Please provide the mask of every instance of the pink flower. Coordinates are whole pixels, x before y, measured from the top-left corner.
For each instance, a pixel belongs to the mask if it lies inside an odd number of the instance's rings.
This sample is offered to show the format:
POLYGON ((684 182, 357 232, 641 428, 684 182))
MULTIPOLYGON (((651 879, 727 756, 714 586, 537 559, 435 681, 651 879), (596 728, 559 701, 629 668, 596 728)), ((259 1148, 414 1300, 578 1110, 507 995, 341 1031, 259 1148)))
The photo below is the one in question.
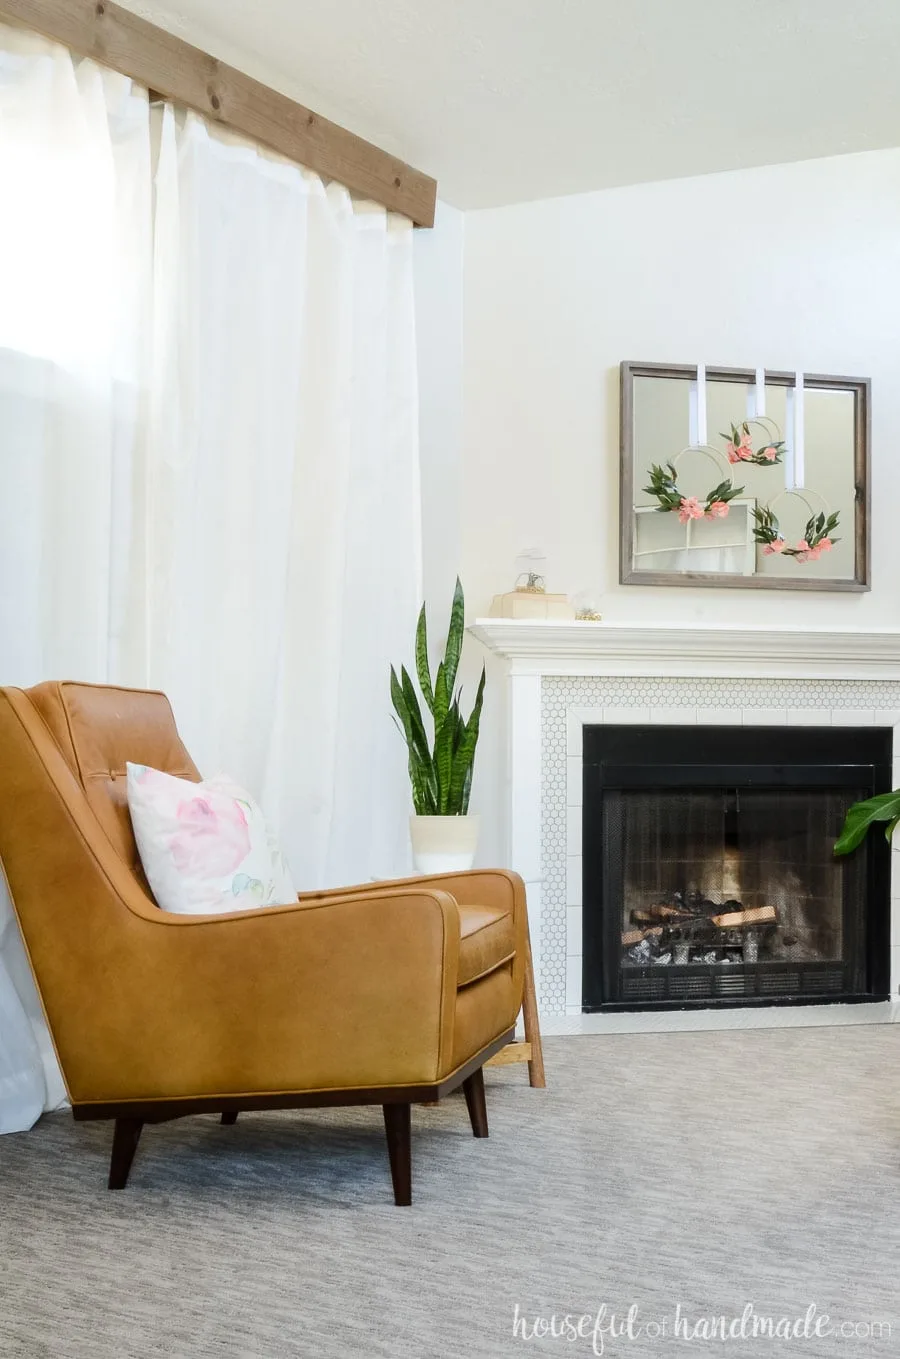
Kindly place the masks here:
POLYGON ((727 502, 720 500, 712 502, 705 516, 710 519, 719 518, 723 518, 727 516, 729 512, 729 506, 727 502))
POLYGON ((785 548, 785 540, 780 537, 767 544, 764 548, 764 555, 781 554, 785 548))
POLYGON ((774 461, 777 457, 777 449, 773 446, 768 446, 763 451, 763 457, 770 461, 774 461))
POLYGON ((726 456, 731 464, 744 460, 752 459, 753 453, 749 435, 743 434, 737 444, 732 441, 726 441, 726 456))
POLYGON ((824 537, 818 545, 821 552, 826 552, 831 550, 833 546, 833 541, 828 537, 824 537))
POLYGON ((250 839, 247 821, 239 802, 230 797, 195 796, 178 805, 176 816, 182 827, 170 840, 169 847, 178 870, 189 875, 225 876, 236 869, 246 857, 250 849, 250 839))
POLYGON ((703 508, 696 497, 682 497, 678 514, 679 521, 683 524, 692 519, 703 518, 704 514, 703 508))
POLYGON ((812 547, 806 555, 806 559, 812 561, 818 560, 822 554, 822 549, 820 544, 812 547))

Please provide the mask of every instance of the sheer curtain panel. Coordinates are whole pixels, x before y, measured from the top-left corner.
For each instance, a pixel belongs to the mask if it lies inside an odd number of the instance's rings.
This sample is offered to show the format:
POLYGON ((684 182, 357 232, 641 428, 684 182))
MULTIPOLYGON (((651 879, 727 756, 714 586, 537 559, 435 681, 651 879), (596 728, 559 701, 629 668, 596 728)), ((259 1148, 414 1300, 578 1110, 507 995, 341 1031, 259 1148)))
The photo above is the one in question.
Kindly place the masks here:
MULTIPOLYGON (((420 592, 420 536, 411 224, 298 167, 167 106, 151 108, 145 90, 38 37, 0 27, 0 290, 0 572, 0 682, 26 685, 49 677, 156 686, 169 692, 184 739, 205 774, 227 771, 249 786, 277 824, 297 882, 306 889, 408 871, 404 750, 389 720, 388 663, 408 653, 420 592)), ((27 1127, 64 1095, 8 899, 0 893, 0 1131, 27 1127)))
MULTIPOLYGON (((129 510, 141 439, 142 384, 152 262, 149 114, 146 95, 128 80, 88 61, 74 62, 66 50, 31 34, 0 26, 0 431, 0 675, 3 683, 28 684, 50 677, 106 678, 117 672, 116 646, 127 599, 129 510)), ((64 1090, 4 881, 0 883, 0 1132, 29 1127, 43 1110, 64 1101, 64 1090)))
POLYGON ((170 694, 185 739, 201 769, 238 773, 277 821, 296 882, 311 888, 406 872, 408 796, 403 748, 390 719, 387 683, 390 661, 408 653, 421 589, 416 375, 411 224, 370 204, 355 204, 345 189, 211 128, 199 116, 162 109, 156 174, 154 336, 145 538, 148 545, 146 655, 148 680, 170 694))

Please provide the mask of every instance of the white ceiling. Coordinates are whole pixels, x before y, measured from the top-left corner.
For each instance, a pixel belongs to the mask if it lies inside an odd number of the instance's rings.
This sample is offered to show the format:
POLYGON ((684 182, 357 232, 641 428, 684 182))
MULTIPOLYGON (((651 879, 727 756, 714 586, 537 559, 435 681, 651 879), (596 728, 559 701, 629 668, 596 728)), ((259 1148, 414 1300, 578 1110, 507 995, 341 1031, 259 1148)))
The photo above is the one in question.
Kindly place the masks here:
POLYGON ((134 9, 437 177, 440 197, 462 209, 490 206, 645 181, 871 149, 900 144, 900 0, 161 0, 123 0, 134 9))

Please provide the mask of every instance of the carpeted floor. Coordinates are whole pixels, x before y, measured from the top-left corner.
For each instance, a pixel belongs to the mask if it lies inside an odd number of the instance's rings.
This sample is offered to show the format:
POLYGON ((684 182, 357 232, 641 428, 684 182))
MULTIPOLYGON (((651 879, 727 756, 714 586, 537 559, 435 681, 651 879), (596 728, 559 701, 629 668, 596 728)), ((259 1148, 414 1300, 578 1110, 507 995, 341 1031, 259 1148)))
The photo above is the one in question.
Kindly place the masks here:
POLYGON ((520 1067, 488 1073, 489 1141, 472 1139, 461 1095, 413 1113, 414 1205, 393 1208, 380 1109, 246 1115, 231 1129, 209 1116, 146 1129, 126 1191, 104 1189, 111 1129, 55 1114, 28 1134, 0 1138, 0 1355, 61 1359, 126 1359, 156 1355, 406 1359, 593 1354, 596 1311, 607 1304, 595 1351, 634 1359, 677 1354, 847 1356, 892 1354, 900 1347, 900 1027, 874 1027, 555 1039, 546 1042, 549 1089, 532 1092, 520 1067), (687 1340, 672 1331, 679 1303, 684 1327, 705 1316, 740 1317, 749 1303, 759 1318, 803 1317, 812 1302, 832 1320, 855 1326, 853 1338, 687 1340), (581 1336, 532 1338, 535 1319, 589 1315, 581 1336), (623 1316, 634 1303, 633 1336, 610 1337, 607 1311, 623 1316), (858 1338, 872 1323, 891 1323, 892 1336, 858 1338), (517 1304, 530 1338, 512 1334, 517 1304))

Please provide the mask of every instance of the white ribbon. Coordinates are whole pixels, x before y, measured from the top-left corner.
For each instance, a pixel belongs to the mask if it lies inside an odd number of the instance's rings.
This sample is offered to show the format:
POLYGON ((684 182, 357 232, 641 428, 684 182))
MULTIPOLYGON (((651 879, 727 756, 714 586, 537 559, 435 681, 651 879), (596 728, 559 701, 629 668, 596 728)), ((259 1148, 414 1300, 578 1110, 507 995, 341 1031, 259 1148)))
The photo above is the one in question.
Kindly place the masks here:
POLYGON ((795 382, 793 387, 788 388, 786 396, 786 440, 785 473, 786 487, 790 489, 802 488, 805 483, 804 381, 803 373, 798 370, 795 375, 795 382))
POLYGON ((706 374, 705 364, 697 363, 697 377, 691 384, 689 400, 689 442, 691 446, 703 445, 707 444, 707 407, 706 374))

